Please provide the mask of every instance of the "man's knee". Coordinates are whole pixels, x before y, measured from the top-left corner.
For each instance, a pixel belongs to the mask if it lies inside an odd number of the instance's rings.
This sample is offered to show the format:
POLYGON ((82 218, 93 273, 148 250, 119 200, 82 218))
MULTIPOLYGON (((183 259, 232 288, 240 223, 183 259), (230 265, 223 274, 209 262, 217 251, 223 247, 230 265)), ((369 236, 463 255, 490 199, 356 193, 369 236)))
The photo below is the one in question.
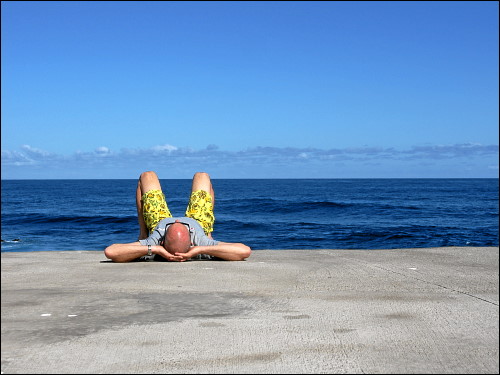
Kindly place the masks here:
POLYGON ((160 182, 156 173, 152 171, 146 171, 148 172, 144 172, 140 175, 138 187, 140 188, 142 194, 143 194, 150 190, 161 190, 160 182))
POLYGON ((211 182, 209 174, 205 172, 196 172, 194 175, 192 185, 192 191, 203 190, 204 190, 213 195, 213 191, 211 182))
POLYGON ((143 182, 148 181, 154 180, 158 180, 158 177, 156 173, 152 171, 148 171, 141 173, 139 180, 143 182))
POLYGON ((210 179, 210 177, 208 173, 204 172, 196 172, 194 175, 193 179, 210 179))

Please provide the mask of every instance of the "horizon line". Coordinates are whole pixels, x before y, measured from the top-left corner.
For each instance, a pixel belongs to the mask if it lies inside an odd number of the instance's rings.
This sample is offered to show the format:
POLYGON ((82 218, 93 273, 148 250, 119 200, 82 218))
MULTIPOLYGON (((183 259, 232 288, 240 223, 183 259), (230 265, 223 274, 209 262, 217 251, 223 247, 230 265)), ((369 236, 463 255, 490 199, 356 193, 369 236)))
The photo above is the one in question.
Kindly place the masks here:
MULTIPOLYGON (((323 180, 327 179, 334 180, 332 179, 343 180, 353 180, 398 179, 429 179, 440 180, 447 179, 451 180, 455 179, 499 179, 499 177, 271 177, 273 178, 265 177, 232 178, 217 178, 211 177, 212 180, 323 180)), ((73 180, 77 181, 84 180, 136 180, 139 178, 9 178, 5 179, 0 179, 0 181, 31 181, 62 180, 73 180)), ((160 178, 160 180, 192 180, 192 177, 188 178, 160 178)))

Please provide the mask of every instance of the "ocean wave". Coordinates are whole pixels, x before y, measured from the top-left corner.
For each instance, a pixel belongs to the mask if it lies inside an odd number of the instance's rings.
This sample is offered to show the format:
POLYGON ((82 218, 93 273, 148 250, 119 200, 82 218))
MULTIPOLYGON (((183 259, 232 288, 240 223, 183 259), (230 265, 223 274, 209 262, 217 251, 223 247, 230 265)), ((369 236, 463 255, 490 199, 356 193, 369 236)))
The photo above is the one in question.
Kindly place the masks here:
POLYGON ((259 215, 268 213, 271 214, 293 214, 310 213, 312 212, 324 214, 347 213, 359 212, 376 214, 379 213, 406 211, 416 212, 424 208, 413 205, 397 205, 385 203, 363 202, 347 202, 323 200, 316 200, 294 201, 290 200, 259 198, 260 199, 239 200, 225 201, 223 207, 220 205, 217 209, 224 212, 226 211, 242 214, 252 214, 259 215))
POLYGON ((16 215, 2 215, 2 224, 7 226, 11 223, 27 222, 34 224, 44 224, 53 225, 58 223, 71 224, 69 223, 81 224, 104 225, 126 223, 137 221, 137 216, 133 215, 123 216, 97 215, 90 216, 84 215, 66 216, 68 215, 48 215, 36 213, 26 213, 28 214, 16 215))

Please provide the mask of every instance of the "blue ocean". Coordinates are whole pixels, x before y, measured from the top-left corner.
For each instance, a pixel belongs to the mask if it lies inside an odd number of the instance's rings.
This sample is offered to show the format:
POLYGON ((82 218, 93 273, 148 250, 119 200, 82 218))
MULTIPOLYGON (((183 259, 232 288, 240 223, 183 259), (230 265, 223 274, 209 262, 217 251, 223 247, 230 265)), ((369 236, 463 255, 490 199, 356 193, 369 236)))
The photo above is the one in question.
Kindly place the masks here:
MULTIPOLYGON (((212 179, 215 195, 215 222, 213 238, 227 242, 242 242, 254 249, 378 249, 456 246, 499 246, 499 179, 212 179)), ((135 242, 139 233, 135 199, 136 180, 1 180, 1 252, 25 251, 84 250, 102 251, 109 244, 135 242)), ((173 216, 183 216, 191 187, 191 179, 160 180, 173 216)))

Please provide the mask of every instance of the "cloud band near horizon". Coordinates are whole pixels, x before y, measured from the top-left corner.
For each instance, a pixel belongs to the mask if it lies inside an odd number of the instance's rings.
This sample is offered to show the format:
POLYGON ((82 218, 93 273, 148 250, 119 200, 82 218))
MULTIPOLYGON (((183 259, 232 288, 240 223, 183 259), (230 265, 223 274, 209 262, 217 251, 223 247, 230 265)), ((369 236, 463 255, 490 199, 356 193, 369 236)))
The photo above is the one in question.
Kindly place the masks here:
MULTIPOLYGON (((363 165, 369 166, 394 164, 411 166, 415 164, 432 166, 442 163, 467 163, 471 166, 474 161, 486 163, 485 168, 498 172, 498 162, 499 146, 470 143, 463 144, 415 146, 405 150, 381 147, 335 148, 329 149, 286 147, 255 147, 237 151, 220 150, 217 145, 209 145, 205 148, 197 150, 189 147, 179 147, 169 144, 157 145, 150 148, 123 148, 117 151, 112 150, 105 146, 101 146, 90 152, 77 151, 70 155, 57 154, 28 145, 22 145, 19 151, 2 150, 2 178, 18 178, 23 175, 22 170, 38 171, 37 178, 43 175, 42 171, 55 170, 71 170, 73 178, 77 178, 79 170, 95 170, 101 172, 97 178, 107 171, 132 169, 139 170, 170 168, 184 165, 188 169, 199 167, 216 169, 222 174, 223 169, 227 168, 228 173, 239 168, 262 167, 272 176, 272 169, 295 165, 302 170, 315 166, 318 171, 323 167, 327 168, 349 165, 359 169, 363 165)), ((114 176, 109 178, 124 178, 114 176)))

